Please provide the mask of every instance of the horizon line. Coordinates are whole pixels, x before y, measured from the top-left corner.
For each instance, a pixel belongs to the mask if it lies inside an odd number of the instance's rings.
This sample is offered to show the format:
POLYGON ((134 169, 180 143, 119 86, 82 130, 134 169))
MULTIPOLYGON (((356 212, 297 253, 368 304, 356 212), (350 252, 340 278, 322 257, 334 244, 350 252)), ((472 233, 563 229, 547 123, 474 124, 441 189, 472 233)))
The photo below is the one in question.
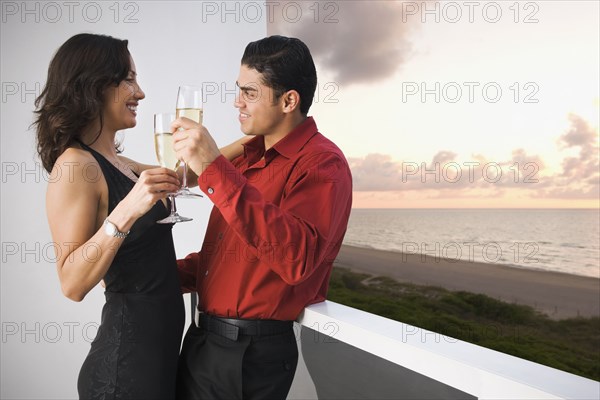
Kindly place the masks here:
POLYGON ((352 209, 369 209, 392 210, 404 209, 405 210, 415 210, 434 209, 457 210, 473 210, 477 209, 486 210, 596 210, 600 211, 600 206, 595 208, 591 207, 352 207, 352 209))

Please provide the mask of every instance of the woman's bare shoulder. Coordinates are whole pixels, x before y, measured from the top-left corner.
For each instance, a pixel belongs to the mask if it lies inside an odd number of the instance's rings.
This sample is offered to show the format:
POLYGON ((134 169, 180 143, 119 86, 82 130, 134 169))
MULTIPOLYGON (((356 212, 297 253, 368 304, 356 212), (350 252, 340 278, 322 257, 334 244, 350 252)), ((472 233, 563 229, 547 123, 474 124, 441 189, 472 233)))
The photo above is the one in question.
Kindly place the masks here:
POLYGON ((97 184, 101 179, 102 174, 99 164, 90 152, 77 147, 69 147, 57 158, 49 178, 49 183, 72 184, 97 184))

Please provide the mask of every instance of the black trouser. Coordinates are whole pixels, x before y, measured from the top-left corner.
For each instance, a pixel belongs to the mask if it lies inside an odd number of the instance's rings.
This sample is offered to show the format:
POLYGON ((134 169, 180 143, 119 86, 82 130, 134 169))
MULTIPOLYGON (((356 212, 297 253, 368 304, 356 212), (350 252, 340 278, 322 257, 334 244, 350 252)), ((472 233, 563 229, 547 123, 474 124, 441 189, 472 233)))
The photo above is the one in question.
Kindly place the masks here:
POLYGON ((269 335, 258 334, 250 335, 240 333, 235 340, 219 331, 207 330, 192 323, 186 334, 179 360, 177 383, 177 400, 243 399, 248 400, 285 400, 294 377, 298 359, 298 350, 292 323, 286 332, 269 335))

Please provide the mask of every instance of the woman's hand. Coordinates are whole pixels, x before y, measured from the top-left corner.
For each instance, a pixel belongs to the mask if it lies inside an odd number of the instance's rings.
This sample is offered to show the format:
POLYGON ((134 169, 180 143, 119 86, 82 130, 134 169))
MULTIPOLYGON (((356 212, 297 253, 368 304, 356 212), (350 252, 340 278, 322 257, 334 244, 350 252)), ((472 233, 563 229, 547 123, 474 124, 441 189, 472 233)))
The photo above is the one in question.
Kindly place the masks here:
POLYGON ((220 148, 220 152, 230 161, 231 161, 237 157, 242 155, 244 153, 244 149, 243 145, 250 140, 256 136, 248 135, 250 136, 245 136, 225 146, 220 148))
MULTIPOLYGON (((176 192, 179 188, 180 184, 176 172, 167 168, 158 167, 145 170, 141 173, 137 182, 129 193, 119 204, 111 214, 111 218, 123 214, 121 218, 125 217, 126 219, 131 220, 131 224, 153 207, 157 201, 166 198, 169 193, 176 192)), ((111 221, 119 226, 117 217, 115 221, 111 221)))

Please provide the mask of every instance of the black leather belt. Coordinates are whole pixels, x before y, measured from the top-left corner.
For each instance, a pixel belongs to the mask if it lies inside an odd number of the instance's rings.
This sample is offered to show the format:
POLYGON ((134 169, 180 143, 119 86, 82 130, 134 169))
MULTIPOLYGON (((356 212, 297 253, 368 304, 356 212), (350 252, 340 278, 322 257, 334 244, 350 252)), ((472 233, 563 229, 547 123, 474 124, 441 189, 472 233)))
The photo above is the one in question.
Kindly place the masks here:
POLYGON ((255 320, 243 319, 223 318, 203 313, 199 313, 196 324, 199 327, 207 331, 229 339, 234 341, 238 340, 239 335, 259 336, 269 336, 284 333, 293 330, 293 321, 265 320, 255 320))

